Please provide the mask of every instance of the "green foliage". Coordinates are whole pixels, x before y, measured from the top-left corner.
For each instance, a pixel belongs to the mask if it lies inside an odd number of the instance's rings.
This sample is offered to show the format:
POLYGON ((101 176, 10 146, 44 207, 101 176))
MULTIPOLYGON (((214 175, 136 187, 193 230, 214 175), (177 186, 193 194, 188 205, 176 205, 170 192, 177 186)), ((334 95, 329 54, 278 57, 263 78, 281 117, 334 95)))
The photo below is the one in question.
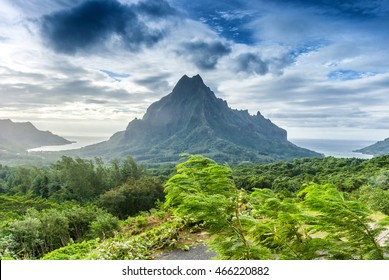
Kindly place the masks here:
POLYGON ((38 218, 34 217, 36 212, 30 211, 23 220, 17 220, 10 224, 9 229, 10 234, 7 236, 12 238, 15 241, 11 244, 16 247, 7 248, 11 251, 15 252, 15 254, 24 259, 34 258, 44 252, 42 246, 44 242, 42 232, 42 222, 38 218))
MULTIPOLYGON (((278 193, 269 189, 254 189, 250 196, 244 190, 238 191, 231 178, 231 170, 226 166, 219 166, 212 160, 197 155, 188 157, 187 161, 177 166, 177 175, 173 176, 166 184, 166 206, 173 207, 175 214, 195 223, 200 223, 214 237, 209 246, 216 251, 221 259, 378 259, 383 259, 387 249, 379 243, 379 236, 384 231, 384 226, 374 222, 369 216, 372 212, 360 201, 347 200, 342 192, 332 185, 328 184, 321 185, 312 183, 305 186, 296 197, 291 193, 278 193)), ((338 162, 330 160, 333 164, 338 162)))
POLYGON ((0 201, 0 259, 36 259, 45 255, 44 259, 151 259, 159 249, 174 247, 183 224, 203 229, 211 235, 209 246, 217 252, 220 259, 381 259, 388 254, 388 247, 384 244, 388 221, 389 192, 387 187, 389 156, 376 157, 370 160, 325 158, 321 159, 305 159, 261 165, 246 165, 232 169, 226 165, 219 165, 214 161, 199 155, 187 155, 187 160, 177 165, 176 173, 169 169, 152 171, 153 177, 130 158, 122 161, 114 160, 105 165, 101 159, 90 160, 74 159, 65 157, 49 168, 12 168, 0 166, 0 201), (166 213, 162 208, 153 210, 152 215, 144 213, 121 222, 111 214, 123 219, 162 204, 166 207, 170 207, 176 218, 167 222, 166 213), (161 181, 156 176, 164 180, 171 176, 165 186, 166 202, 161 181), (82 205, 66 200, 73 199, 82 205))
POLYGON ((321 233, 325 236, 322 238, 326 243, 323 254, 329 259, 384 259, 384 251, 378 242, 378 236, 385 229, 377 224, 374 228, 371 224, 373 221, 369 216, 371 213, 365 205, 358 201, 350 201, 345 199, 343 195, 332 185, 322 185, 310 184, 298 194, 303 200, 303 206, 309 210, 315 212, 315 215, 306 222, 310 226, 309 230, 315 233, 321 233))
POLYGON ((139 180, 145 173, 145 169, 141 166, 137 165, 133 159, 129 157, 122 161, 115 159, 106 165, 99 157, 92 160, 62 156, 62 158, 48 168, 26 167, 9 168, 0 166, 0 190, 8 194, 30 194, 47 198, 51 198, 61 202, 69 200, 75 200, 83 203, 93 201, 101 194, 111 189, 127 183, 127 182, 139 180))
POLYGON ((115 217, 108 213, 104 213, 99 215, 98 215, 95 220, 91 222, 90 227, 90 233, 89 233, 92 238, 97 237, 104 239, 114 236, 114 232, 119 230, 119 222, 118 218, 115 217))
POLYGON ((16 241, 9 235, 5 235, 7 236, 0 237, 0 260, 14 260, 18 258, 18 257, 14 251, 12 249, 17 247, 16 241))
POLYGON ((354 193, 358 199, 366 204, 370 209, 375 211, 379 211, 387 215, 389 215, 389 189, 385 189, 385 190, 380 188, 369 186, 364 186, 354 193))
POLYGON ((74 240, 78 241, 82 241, 90 238, 93 239, 97 237, 106 238, 113 236, 114 232, 119 230, 119 223, 118 219, 105 211, 94 206, 89 206, 83 207, 70 204, 62 205, 62 209, 47 209, 39 211, 32 208, 28 210, 26 214, 17 220, 11 220, 4 224, 1 229, 0 236, 2 247, 1 251, 2 255, 25 259, 36 259, 51 251, 67 245, 74 240))
POLYGON ((75 243, 62 247, 51 252, 50 252, 42 257, 42 260, 80 260, 85 259, 89 252, 93 250, 100 244, 100 240, 98 239, 93 239, 88 241, 84 241, 80 243, 75 243))
POLYGON ((136 216, 135 220, 135 224, 136 228, 142 228, 146 226, 147 226, 148 222, 147 217, 143 215, 139 215, 137 216, 136 216))
POLYGON ((304 223, 305 214, 293 198, 285 198, 276 194, 272 190, 264 189, 255 189, 250 196, 250 203, 253 210, 252 214, 255 218, 255 222, 250 230, 250 237, 253 243, 268 249, 271 254, 271 258, 290 259, 314 259, 320 257, 319 252, 320 240, 311 237, 306 230, 304 223))
POLYGON ((111 260, 139 260, 154 259, 155 253, 164 248, 174 248, 176 244, 180 228, 182 223, 178 220, 172 220, 174 221, 169 221, 140 234, 129 237, 120 238, 120 237, 109 239, 102 243, 93 250, 87 254, 86 259, 111 260))
POLYGON ((18 218, 23 215, 26 214, 27 210, 33 208, 37 210, 41 210, 51 208, 57 208, 60 206, 57 204, 41 198, 29 195, 15 195, 11 196, 3 194, 0 194, 0 206, 1 204, 0 213, 0 220, 4 221, 8 219, 13 219, 18 218))
POLYGON ((78 200, 82 200, 87 201, 101 193, 105 186, 98 175, 97 171, 92 161, 78 158, 74 159, 69 157, 63 156, 60 161, 54 164, 52 168, 55 173, 57 174, 59 183, 63 192, 64 198, 69 200, 73 199, 78 200))
POLYGON ((139 212, 148 210, 155 206, 156 201, 164 199, 163 188, 161 183, 158 179, 148 176, 143 176, 136 180, 131 180, 126 183, 125 184, 110 190, 101 195, 98 200, 98 205, 106 209, 111 213, 123 219, 130 215, 133 215, 139 212))
POLYGON ((222 258, 248 259, 254 257, 259 257, 259 255, 252 256, 252 252, 259 251, 252 248, 246 239, 245 232, 241 221, 242 215, 240 209, 243 199, 244 194, 239 192, 235 187, 231 176, 232 170, 227 166, 223 166, 217 165, 215 161, 204 157, 200 155, 187 155, 188 159, 186 162, 177 165, 177 174, 170 179, 166 184, 165 188, 166 196, 166 206, 174 208, 174 213, 195 223, 203 222, 204 226, 210 233, 220 235, 210 245, 218 254, 222 258))
POLYGON ((70 240, 69 229, 69 222, 64 212, 54 209, 49 209, 40 213, 40 214, 36 213, 34 216, 38 217, 40 221, 42 226, 41 231, 44 247, 45 252, 47 251, 51 251, 59 247, 67 245, 70 240))
POLYGON ((268 188, 278 192, 283 191, 287 191, 291 193, 299 191, 304 184, 312 182, 322 184, 330 183, 336 186, 338 190, 350 192, 359 189, 361 186, 369 184, 379 188, 385 189, 388 181, 389 163, 389 156, 383 156, 369 160, 350 158, 335 158, 331 157, 323 158, 314 158, 300 159, 289 162, 277 162, 275 163, 236 167, 233 173, 236 186, 250 191, 256 188, 268 188))

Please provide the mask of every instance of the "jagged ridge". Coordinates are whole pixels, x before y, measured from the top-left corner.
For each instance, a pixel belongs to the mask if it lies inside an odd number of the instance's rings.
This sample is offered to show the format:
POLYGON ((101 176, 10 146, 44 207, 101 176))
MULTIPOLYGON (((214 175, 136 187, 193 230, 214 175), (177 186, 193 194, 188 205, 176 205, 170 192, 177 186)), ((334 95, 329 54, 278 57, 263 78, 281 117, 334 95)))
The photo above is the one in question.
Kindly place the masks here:
POLYGON ((225 161, 234 164, 244 161, 267 161, 277 159, 286 159, 298 157, 321 156, 309 150, 300 148, 287 141, 287 134, 285 130, 280 128, 264 117, 259 112, 253 116, 246 111, 230 109, 227 102, 216 97, 210 88, 206 86, 199 75, 190 78, 184 74, 170 94, 150 105, 142 119, 135 119, 129 123, 126 130, 113 135, 109 141, 82 149, 91 156, 95 151, 104 156, 120 156, 126 154, 133 155, 138 161, 147 163, 174 162, 178 160, 178 155, 183 152, 194 153, 201 153, 222 162, 225 161))

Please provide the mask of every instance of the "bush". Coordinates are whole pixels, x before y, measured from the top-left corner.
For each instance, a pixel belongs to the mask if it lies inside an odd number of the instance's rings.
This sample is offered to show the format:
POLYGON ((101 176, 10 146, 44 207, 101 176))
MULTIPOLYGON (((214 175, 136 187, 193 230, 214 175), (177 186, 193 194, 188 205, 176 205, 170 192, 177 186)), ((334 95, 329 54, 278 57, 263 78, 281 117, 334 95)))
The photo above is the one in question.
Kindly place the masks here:
POLYGON ((108 213, 103 213, 99 215, 98 215, 96 219, 90 225, 89 237, 94 238, 99 237, 97 238, 105 239, 114 236, 114 232, 119 230, 119 222, 118 218, 115 217, 108 213))

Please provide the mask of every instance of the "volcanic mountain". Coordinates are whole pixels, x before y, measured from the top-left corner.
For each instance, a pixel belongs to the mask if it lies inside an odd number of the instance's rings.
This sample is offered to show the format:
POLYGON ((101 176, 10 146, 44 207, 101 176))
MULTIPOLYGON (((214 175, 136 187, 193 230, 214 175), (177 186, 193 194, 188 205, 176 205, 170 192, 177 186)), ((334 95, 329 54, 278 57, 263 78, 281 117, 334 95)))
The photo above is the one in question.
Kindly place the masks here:
POLYGON ((262 116, 259 112, 255 115, 250 115, 247 110, 237 110, 229 108, 227 102, 216 97, 210 88, 206 86, 199 75, 190 78, 184 75, 174 88, 172 92, 158 101, 150 105, 142 119, 135 119, 130 122, 125 130, 114 134, 108 141, 89 146, 78 150, 77 155, 84 156, 100 156, 108 158, 131 155, 139 162, 150 164, 173 163, 178 161, 180 153, 184 152, 194 154, 199 153, 212 158, 219 162, 227 162, 231 164, 237 164, 245 161, 258 162, 305 157, 317 157, 322 155, 315 152, 298 147, 288 141, 286 131, 262 116))

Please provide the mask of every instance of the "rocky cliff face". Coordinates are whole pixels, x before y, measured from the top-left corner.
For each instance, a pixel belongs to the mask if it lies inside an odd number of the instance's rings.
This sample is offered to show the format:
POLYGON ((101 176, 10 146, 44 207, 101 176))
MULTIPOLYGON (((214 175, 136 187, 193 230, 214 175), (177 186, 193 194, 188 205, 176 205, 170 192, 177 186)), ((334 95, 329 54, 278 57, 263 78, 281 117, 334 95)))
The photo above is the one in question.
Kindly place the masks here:
POLYGON ((105 155, 129 154, 141 162, 154 163, 164 163, 177 161, 180 153, 184 152, 191 153, 200 153, 213 158, 220 162, 228 162, 234 164, 244 161, 250 161, 254 162, 303 157, 320 156, 316 153, 299 147, 287 141, 287 132, 262 116, 259 112, 253 116, 246 111, 236 110, 229 108, 227 102, 216 97, 210 88, 206 86, 199 75, 190 78, 185 75, 179 81, 171 93, 154 103, 150 105, 142 119, 136 119, 130 122, 124 132, 117 133, 107 142, 85 149, 90 152, 97 151, 105 155))

